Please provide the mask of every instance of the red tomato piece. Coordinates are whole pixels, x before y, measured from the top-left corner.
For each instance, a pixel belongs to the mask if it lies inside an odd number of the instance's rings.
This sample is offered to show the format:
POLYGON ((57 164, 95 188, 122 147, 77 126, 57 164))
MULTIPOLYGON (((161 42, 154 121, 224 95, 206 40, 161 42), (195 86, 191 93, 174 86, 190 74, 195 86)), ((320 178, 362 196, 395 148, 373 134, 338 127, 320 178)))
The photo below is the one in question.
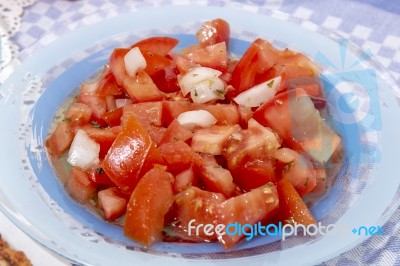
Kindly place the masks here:
POLYGON ((115 185, 113 182, 102 168, 99 165, 99 167, 90 171, 89 176, 92 181, 97 185, 106 187, 115 186, 115 185))
POLYGON ((165 132, 162 138, 160 143, 162 144, 167 143, 172 141, 176 141, 180 140, 181 141, 185 141, 185 142, 191 139, 193 135, 192 131, 184 127, 175 119, 172 122, 168 127, 165 132))
POLYGON ((96 185, 91 180, 88 173, 85 172, 76 167, 72 167, 71 170, 69 178, 66 185, 66 188, 72 198, 79 202, 83 204, 87 202, 95 192, 96 190, 96 185))
POLYGON ((311 100, 307 95, 305 91, 301 89, 295 89, 276 95, 275 97, 258 108, 254 114, 254 118, 263 125, 270 127, 282 137, 287 146, 301 153, 306 152, 314 159, 324 164, 340 144, 341 138, 332 130, 331 130, 315 108, 311 100))
POLYGON ((136 47, 137 47, 142 51, 148 51, 152 53, 157 54, 161 56, 165 56, 169 54, 169 53, 179 42, 179 40, 175 38, 169 37, 151 37, 137 42, 131 46, 131 48, 136 47))
POLYGON ((121 95, 123 94, 123 90, 119 87, 113 73, 109 69, 108 72, 99 82, 98 88, 97 90, 99 95, 104 96, 112 96, 121 95))
POLYGON ((270 68, 277 62, 278 58, 278 52, 270 43, 265 40, 258 38, 250 45, 236 65, 232 73, 231 85, 235 88, 235 91, 231 93, 234 96, 250 88, 255 85, 255 78, 258 73, 262 73, 270 68))
POLYGON ((98 196, 99 206, 101 210, 103 210, 105 219, 111 221, 115 220, 122 216, 126 212, 127 204, 127 200, 121 192, 115 187, 112 187, 105 189, 98 192, 98 196))
POLYGON ((168 66, 163 69, 151 75, 153 81, 159 89, 161 91, 167 93, 175 92, 180 91, 180 88, 178 82, 177 75, 179 74, 179 70, 175 67, 171 66, 168 66))
POLYGON ((277 182, 277 189, 279 196, 280 210, 279 212, 280 220, 285 223, 294 223, 294 222, 305 225, 316 224, 316 222, 310 211, 292 184, 291 181, 286 178, 283 178, 277 182))
POLYGON ((125 105, 123 108, 122 124, 124 124, 128 118, 132 115, 136 116, 135 117, 142 125, 149 124, 157 126, 162 126, 162 120, 163 102, 143 102, 141 103, 136 103, 125 105))
POLYGON ((125 89, 128 94, 133 100, 141 102, 152 101, 158 101, 163 98, 163 94, 157 87, 149 75, 145 72, 140 70, 135 77, 126 77, 123 81, 123 85, 125 89))
POLYGON ((192 166, 187 169, 179 173, 175 176, 175 180, 173 188, 174 188, 174 192, 177 193, 182 191, 192 186, 198 186, 199 184, 197 176, 196 176, 192 166))
POLYGON ((124 79, 128 77, 128 74, 126 70, 124 58, 125 56, 130 50, 129 48, 115 48, 113 52, 110 57, 110 61, 109 62, 111 71, 113 74, 115 78, 116 82, 119 86, 122 86, 123 82, 124 79))
POLYGON ((223 72, 226 72, 228 67, 228 57, 226 44, 224 41, 219 43, 213 44, 203 47, 195 45, 185 49, 182 53, 183 57, 189 60, 193 64, 197 64, 206 67, 214 68, 223 72))
POLYGON ((124 226, 124 234, 136 241, 146 246, 149 246, 155 242, 161 240, 164 223, 164 217, 172 205, 173 201, 173 194, 172 187, 173 177, 170 173, 166 172, 160 168, 153 168, 144 175, 137 185, 131 196, 128 204, 124 226))
POLYGON ((149 51, 144 50, 143 49, 142 54, 145 59, 146 63, 146 67, 144 71, 151 76, 158 72, 159 71, 164 69, 172 64, 172 60, 164 56, 158 55, 157 53, 153 53, 149 51))
POLYGON ((187 101, 164 101, 163 104, 163 120, 167 126, 174 120, 182 113, 188 111, 194 110, 194 106, 191 102, 187 101))
POLYGON ((73 140, 74 136, 74 132, 73 128, 70 123, 63 121, 61 121, 57 126, 55 130, 46 141, 46 146, 50 154, 57 157, 61 155, 68 150, 73 140))
POLYGON ((236 106, 232 104, 201 104, 199 105, 195 105, 194 108, 196 110, 202 109, 207 111, 211 113, 217 120, 217 124, 220 125, 234 125, 239 123, 240 121, 240 115, 238 110, 236 106))
POLYGON ((196 33, 196 37, 200 45, 205 46, 214 44, 222 42, 224 42, 228 45, 230 37, 230 27, 228 23, 224 20, 219 18, 217 19, 205 22, 201 27, 196 33))
POLYGON ((206 234, 203 227, 196 231, 195 227, 201 224, 205 225, 209 224, 216 225, 215 216, 215 206, 225 201, 226 199, 224 195, 220 193, 216 193, 203 190, 196 187, 190 187, 175 196, 175 200, 173 206, 173 211, 175 215, 175 220, 172 224, 176 224, 175 229, 186 234, 185 238, 187 238, 199 241, 213 241, 217 239, 216 233, 212 232, 206 234))
POLYGON ((236 124, 237 125, 233 125, 219 126, 215 125, 208 128, 203 128, 195 130, 192 140, 191 145, 192 149, 196 152, 213 155, 221 155, 223 151, 225 144, 231 135, 240 131, 241 130, 240 126, 236 124))
POLYGON ((109 126, 114 127, 112 126, 117 126, 121 124, 121 118, 123 114, 123 107, 119 107, 121 108, 117 108, 111 111, 106 112, 102 117, 102 118, 109 126))
POLYGON ((94 120, 101 120, 101 118, 107 111, 107 107, 106 98, 98 95, 94 95, 82 94, 78 96, 78 102, 88 105, 92 110, 92 116, 94 120))
POLYGON ((81 103, 74 102, 69 108, 66 113, 65 118, 74 126, 81 126, 86 124, 89 123, 92 115, 92 110, 88 105, 81 103))
POLYGON ((88 136, 95 141, 100 145, 100 152, 99 154, 100 158, 104 158, 117 136, 116 132, 110 128, 101 128, 95 127, 91 125, 87 125, 81 128, 82 129, 83 129, 88 136))
POLYGON ((192 150, 190 146, 186 143, 178 140, 179 141, 174 141, 163 144, 157 149, 160 151, 162 158, 166 161, 169 170, 175 172, 179 172, 190 167, 193 162, 200 160, 199 155, 192 150))
POLYGON ((242 164, 235 168, 231 169, 232 176, 235 183, 242 189, 246 191, 249 191, 271 182, 276 184, 275 168, 274 163, 271 159, 267 158, 260 158, 258 159, 254 159, 243 162, 242 164))
POLYGON ((208 190, 210 191, 224 194, 227 198, 235 194, 237 188, 233 181, 232 175, 231 175, 230 171, 224 168, 216 162, 214 156, 209 156, 205 155, 200 162, 200 164, 197 163, 199 174, 200 179, 202 180, 208 190))
POLYGON ((248 129, 235 134, 228 141, 225 146, 223 155, 227 161, 228 169, 232 170, 243 165, 247 162, 255 159, 272 157, 277 149, 280 147, 280 141, 277 135, 272 130, 261 125, 255 119, 250 119, 248 125, 248 129))
POLYGON ((139 175, 143 165, 148 157, 149 151, 153 144, 150 137, 147 132, 140 123, 136 120, 134 116, 131 116, 125 124, 121 132, 117 137, 109 150, 102 163, 103 168, 112 181, 116 184, 119 189, 125 193, 131 193, 140 179, 140 175, 139 175))
POLYGON ((290 162, 286 163, 283 168, 280 172, 281 177, 286 178, 291 181, 292 185, 296 188, 297 192, 302 196, 306 195, 314 189, 316 185, 316 173, 313 166, 311 161, 306 157, 300 154, 293 150, 287 148, 283 148, 279 150, 278 149, 277 153, 285 153, 293 158, 290 162))
MULTIPOLYGON (((276 188, 273 184, 270 183, 263 186, 227 200, 217 205, 215 209, 217 223, 227 225, 237 223, 241 225, 248 224, 255 224, 272 216, 278 208, 280 202, 276 188)), ((227 234, 218 237, 219 243, 226 249, 230 249, 242 239, 243 235, 235 234, 231 236, 227 234)), ((226 230, 232 232, 234 231, 227 226, 226 230)))

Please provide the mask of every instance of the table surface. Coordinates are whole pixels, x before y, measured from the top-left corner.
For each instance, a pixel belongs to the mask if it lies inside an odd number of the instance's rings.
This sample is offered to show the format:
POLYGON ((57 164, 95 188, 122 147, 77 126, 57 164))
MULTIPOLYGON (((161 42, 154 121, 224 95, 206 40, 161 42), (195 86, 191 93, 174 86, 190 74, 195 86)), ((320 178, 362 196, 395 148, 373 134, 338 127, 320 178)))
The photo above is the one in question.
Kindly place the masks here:
MULTIPOLYGON (((390 73, 399 85, 400 73, 400 5, 398 1, 370 0, 344 0, 328 1, 306 0, 291 1, 287 0, 234 0, 233 2, 242 3, 260 8, 265 8, 281 11, 290 15, 287 19, 311 30, 315 30, 319 26, 335 31, 347 38, 363 49, 370 50, 375 57, 390 73)), ((56 21, 78 20, 92 13, 127 4, 130 1, 114 0, 87 0, 83 1, 51 0, 40 0, 23 10, 21 27, 11 40, 21 50, 29 46, 50 31, 56 21)), ((372 237, 357 247, 323 264, 326 265, 400 265, 400 209, 398 209, 391 218, 383 227, 385 234, 379 237, 372 237)), ((25 252, 35 265, 69 265, 66 260, 40 246, 28 237, 11 223, 4 215, 0 212, 0 232, 10 245, 25 252)), ((176 2, 180 1, 156 1, 159 3, 176 2)), ((155 2, 153 1, 134 1, 137 2, 155 2)))

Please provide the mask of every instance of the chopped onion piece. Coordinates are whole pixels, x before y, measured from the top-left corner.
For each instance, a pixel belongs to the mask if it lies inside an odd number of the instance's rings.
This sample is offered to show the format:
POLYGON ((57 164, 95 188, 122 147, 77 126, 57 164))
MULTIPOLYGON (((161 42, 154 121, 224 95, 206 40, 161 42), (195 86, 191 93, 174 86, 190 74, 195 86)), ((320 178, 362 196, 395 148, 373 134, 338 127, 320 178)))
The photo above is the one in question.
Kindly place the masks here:
POLYGON ((125 55, 124 60, 126 70, 129 76, 133 77, 136 76, 137 72, 140 70, 145 69, 147 65, 146 61, 138 47, 134 47, 125 55))
POLYGON ((219 78, 213 77, 215 78, 210 78, 197 83, 192 86, 191 93, 191 97, 194 103, 204 103, 219 99, 224 99, 225 97, 224 96, 226 92, 224 89, 224 83, 219 78))
POLYGON ((288 163, 293 162, 297 157, 297 156, 296 152, 288 148, 286 148, 285 147, 277 150, 274 155, 274 158, 282 162, 287 164, 288 163))
POLYGON ((78 167, 84 170, 88 170, 94 167, 99 164, 99 159, 100 145, 89 137, 83 129, 79 129, 76 134, 72 142, 69 152, 67 160, 72 166, 78 167))
POLYGON ((191 130, 197 127, 208 127, 214 125, 217 121, 217 120, 212 114, 207 111, 203 110, 196 110, 194 111, 188 111, 180 114, 177 119, 180 124, 184 127, 191 130))
POLYGON ((195 67, 185 74, 179 81, 179 85, 184 96, 185 96, 190 92, 191 92, 193 85, 207 79, 220 77, 219 76, 223 73, 222 72, 211 68, 205 67, 195 67))
POLYGON ((271 99, 275 96, 280 85, 281 81, 281 77, 279 76, 274 78, 254 86, 236 96, 233 100, 240 105, 247 107, 257 107, 271 99))

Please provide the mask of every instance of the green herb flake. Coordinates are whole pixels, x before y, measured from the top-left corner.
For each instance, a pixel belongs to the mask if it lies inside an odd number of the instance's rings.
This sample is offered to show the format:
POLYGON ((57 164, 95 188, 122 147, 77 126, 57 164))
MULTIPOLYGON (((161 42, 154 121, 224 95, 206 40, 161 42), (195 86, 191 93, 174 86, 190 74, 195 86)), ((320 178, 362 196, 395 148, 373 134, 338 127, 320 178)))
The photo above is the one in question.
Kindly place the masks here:
POLYGON ((225 95, 225 91, 223 90, 215 90, 213 91, 215 95, 220 96, 224 96, 225 95))
POLYGON ((101 128, 101 126, 98 122, 94 121, 91 121, 90 123, 93 127, 97 128, 101 128))
POLYGON ((274 80, 271 80, 271 81, 267 83, 268 88, 272 88, 274 84, 274 80))

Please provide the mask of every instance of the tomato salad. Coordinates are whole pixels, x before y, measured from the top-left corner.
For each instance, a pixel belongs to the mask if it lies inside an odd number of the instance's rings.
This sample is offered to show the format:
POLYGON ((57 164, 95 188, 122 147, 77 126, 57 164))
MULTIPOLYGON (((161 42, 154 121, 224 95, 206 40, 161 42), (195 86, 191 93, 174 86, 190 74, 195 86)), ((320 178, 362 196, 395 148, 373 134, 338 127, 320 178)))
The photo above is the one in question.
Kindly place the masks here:
POLYGON ((80 203, 94 206, 97 213, 107 221, 122 225, 126 236, 139 243, 149 246, 158 241, 218 242, 226 249, 232 248, 241 240, 240 236, 197 234, 188 234, 188 223, 194 219, 194 226, 200 224, 261 223, 300 223, 306 225, 316 222, 304 201, 305 197, 324 194, 329 178, 326 164, 340 153, 341 139, 322 117, 325 99, 318 77, 320 68, 304 55, 289 49, 279 50, 265 39, 259 38, 252 42, 240 58, 229 57, 230 26, 225 20, 216 19, 204 23, 196 34, 198 43, 175 52, 179 40, 168 36, 146 38, 128 47, 114 49, 106 65, 98 77, 82 84, 77 95, 65 111, 64 119, 56 124, 46 141, 48 153, 69 194, 80 203), (67 170, 61 171, 61 164, 68 165, 67 170))

